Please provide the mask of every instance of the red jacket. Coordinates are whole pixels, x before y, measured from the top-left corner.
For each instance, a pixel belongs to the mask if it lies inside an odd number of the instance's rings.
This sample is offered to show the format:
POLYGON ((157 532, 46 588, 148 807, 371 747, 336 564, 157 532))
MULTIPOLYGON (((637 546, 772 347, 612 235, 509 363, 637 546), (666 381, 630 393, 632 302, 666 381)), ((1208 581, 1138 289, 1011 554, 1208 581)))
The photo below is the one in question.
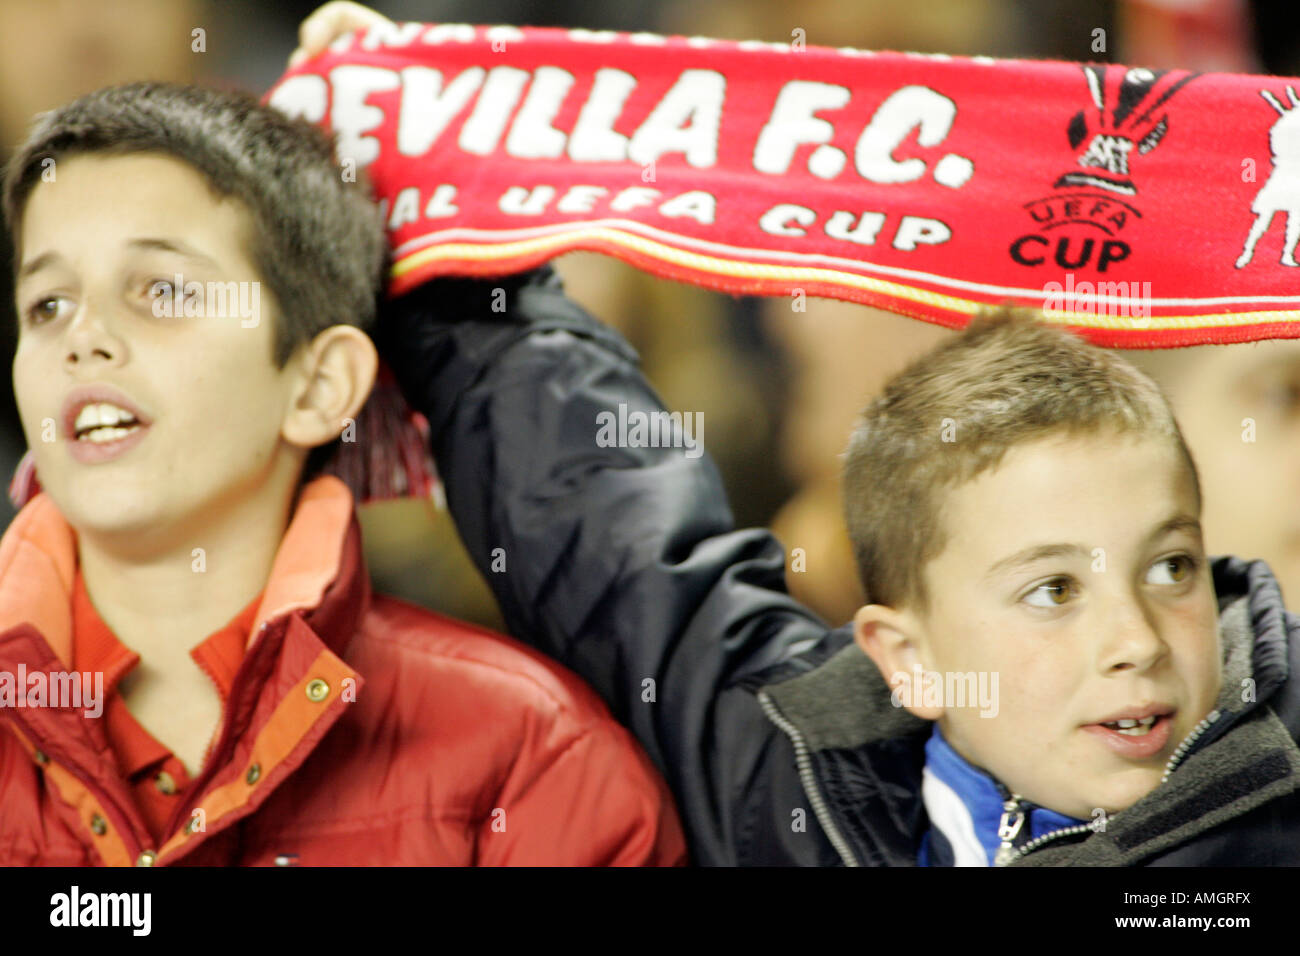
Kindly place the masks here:
MULTIPOLYGON (((339 480, 323 476, 305 488, 276 558, 210 759, 195 781, 194 799, 179 808, 160 847, 153 843, 116 765, 99 718, 85 716, 85 707, 0 706, 0 865, 201 865, 668 864, 684 862, 683 834, 662 781, 639 748, 578 678, 520 643, 370 592, 351 495, 339 480)), ((43 672, 68 672, 71 656, 70 598, 76 567, 76 536, 46 494, 25 506, 0 542, 0 679, 43 672)))

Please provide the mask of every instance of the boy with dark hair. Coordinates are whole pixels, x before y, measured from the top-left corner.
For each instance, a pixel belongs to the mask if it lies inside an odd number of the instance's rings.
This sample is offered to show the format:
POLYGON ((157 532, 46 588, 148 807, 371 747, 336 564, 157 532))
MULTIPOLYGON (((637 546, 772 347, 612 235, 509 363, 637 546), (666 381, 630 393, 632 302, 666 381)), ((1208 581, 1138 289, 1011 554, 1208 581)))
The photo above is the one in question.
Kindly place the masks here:
POLYGON ((23 509, 0 543, 0 864, 636 864, 681 862, 682 836, 661 782, 629 736, 571 674, 512 641, 369 592, 351 494, 331 475, 303 481, 312 451, 335 441, 369 395, 378 362, 368 335, 384 257, 382 228, 362 184, 345 183, 320 132, 237 94, 144 82, 100 91, 41 117, 5 173, 4 208, 15 242, 20 337, 14 368, 15 393, 44 492, 23 509))
POLYGON ((407 393, 428 417, 450 508, 477 564, 485 570, 494 546, 511 554, 510 574, 488 576, 510 627, 585 676, 641 740, 674 787, 695 859, 705 864, 986 865, 1248 865, 1300 863, 1300 689, 1290 675, 1300 664, 1300 620, 1287 612, 1267 565, 1204 553, 1196 469, 1162 394, 1128 363, 1067 333, 1012 314, 987 317, 906 368, 867 411, 845 460, 846 511, 868 600, 851 625, 831 630, 784 593, 784 550, 766 531, 736 531, 713 464, 672 447, 602 447, 594 438, 600 414, 625 404, 629 415, 663 412, 625 341, 567 300, 545 268, 511 291, 511 312, 493 316, 491 282, 435 281, 387 307, 378 332, 407 393))

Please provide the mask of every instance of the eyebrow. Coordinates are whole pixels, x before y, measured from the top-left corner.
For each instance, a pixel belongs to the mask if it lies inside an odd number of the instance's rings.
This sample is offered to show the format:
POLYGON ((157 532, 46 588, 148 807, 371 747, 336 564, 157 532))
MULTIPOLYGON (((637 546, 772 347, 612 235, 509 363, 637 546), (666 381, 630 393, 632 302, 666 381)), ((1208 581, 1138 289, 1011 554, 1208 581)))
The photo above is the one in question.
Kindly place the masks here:
MULTIPOLYGON (((1075 543, 1051 543, 1028 547, 994 563, 985 574, 986 580, 1008 571, 1018 569, 1047 558, 1074 556, 1091 557, 1091 550, 1075 543)), ((1146 538, 1149 544, 1175 532, 1186 532, 1201 538, 1202 528, 1199 520, 1191 515, 1179 514, 1168 519, 1155 528, 1146 538)))
POLYGON ((30 260, 20 268, 17 277, 20 280, 50 265, 61 258, 58 253, 50 251, 30 260))
POLYGON ((136 238, 127 243, 128 247, 149 251, 160 251, 174 253, 209 266, 217 267, 218 263, 212 258, 180 240, 161 238, 136 238))
MULTIPOLYGON (((216 268, 220 265, 212 258, 180 240, 164 238, 144 237, 130 240, 127 244, 128 248, 144 251, 157 251, 174 253, 204 265, 216 268)), ((22 279, 62 259, 61 255, 55 251, 50 251, 32 259, 22 266, 18 273, 18 279, 22 279)))

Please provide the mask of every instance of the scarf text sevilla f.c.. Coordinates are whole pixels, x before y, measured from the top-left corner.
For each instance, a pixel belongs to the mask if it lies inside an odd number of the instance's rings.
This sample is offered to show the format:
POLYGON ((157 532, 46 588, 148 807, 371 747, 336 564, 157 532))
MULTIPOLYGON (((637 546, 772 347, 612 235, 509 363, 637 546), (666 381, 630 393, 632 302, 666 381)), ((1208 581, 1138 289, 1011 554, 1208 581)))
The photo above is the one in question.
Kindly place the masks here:
POLYGON ((398 294, 435 275, 506 275, 578 248, 608 253, 653 273, 737 294, 830 296, 960 328, 981 306, 1008 303, 1036 308, 1101 345, 1142 348, 1300 337, 1300 80, 1038 61, 995 60, 572 30, 405 23, 351 34, 283 78, 268 94, 269 103, 335 131, 342 170, 365 167, 377 189, 395 253, 389 292, 398 294))
MULTIPOLYGON (((657 275, 737 294, 835 297, 960 329, 980 307, 1007 303, 1035 308, 1100 345, 1146 349, 1300 336, 1300 80, 1068 63, 871 52, 854 49, 575 30, 404 23, 347 35, 281 79, 266 95, 270 104, 335 132, 342 176, 364 167, 375 187, 395 252, 388 292, 397 295, 439 275, 494 276, 518 272, 578 248, 610 254, 657 275)), ((335 467, 361 501, 428 494, 435 485, 422 421, 384 379, 357 424, 361 440, 344 446, 335 467)), ((40 489, 28 454, 10 486, 11 499, 21 505, 40 489)))

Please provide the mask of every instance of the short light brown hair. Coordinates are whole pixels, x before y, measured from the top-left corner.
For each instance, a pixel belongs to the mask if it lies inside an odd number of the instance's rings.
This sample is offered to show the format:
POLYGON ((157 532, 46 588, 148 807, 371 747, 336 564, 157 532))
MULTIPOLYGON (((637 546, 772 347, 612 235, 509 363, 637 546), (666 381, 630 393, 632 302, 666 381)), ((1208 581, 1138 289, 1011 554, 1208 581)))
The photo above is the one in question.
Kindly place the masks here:
POLYGON ((941 506, 945 496, 955 487, 996 466, 1010 448, 1056 434, 1095 435, 1107 430, 1173 441, 1188 467, 1200 513, 1201 491, 1195 464, 1165 396, 1152 379, 1116 354, 1091 345, 1065 329, 1044 324, 1034 311, 1003 308, 978 314, 964 332, 917 359, 887 383, 881 395, 868 405, 849 442, 843 473, 845 519, 867 602, 925 612, 930 608, 923 570, 948 544, 941 506))

